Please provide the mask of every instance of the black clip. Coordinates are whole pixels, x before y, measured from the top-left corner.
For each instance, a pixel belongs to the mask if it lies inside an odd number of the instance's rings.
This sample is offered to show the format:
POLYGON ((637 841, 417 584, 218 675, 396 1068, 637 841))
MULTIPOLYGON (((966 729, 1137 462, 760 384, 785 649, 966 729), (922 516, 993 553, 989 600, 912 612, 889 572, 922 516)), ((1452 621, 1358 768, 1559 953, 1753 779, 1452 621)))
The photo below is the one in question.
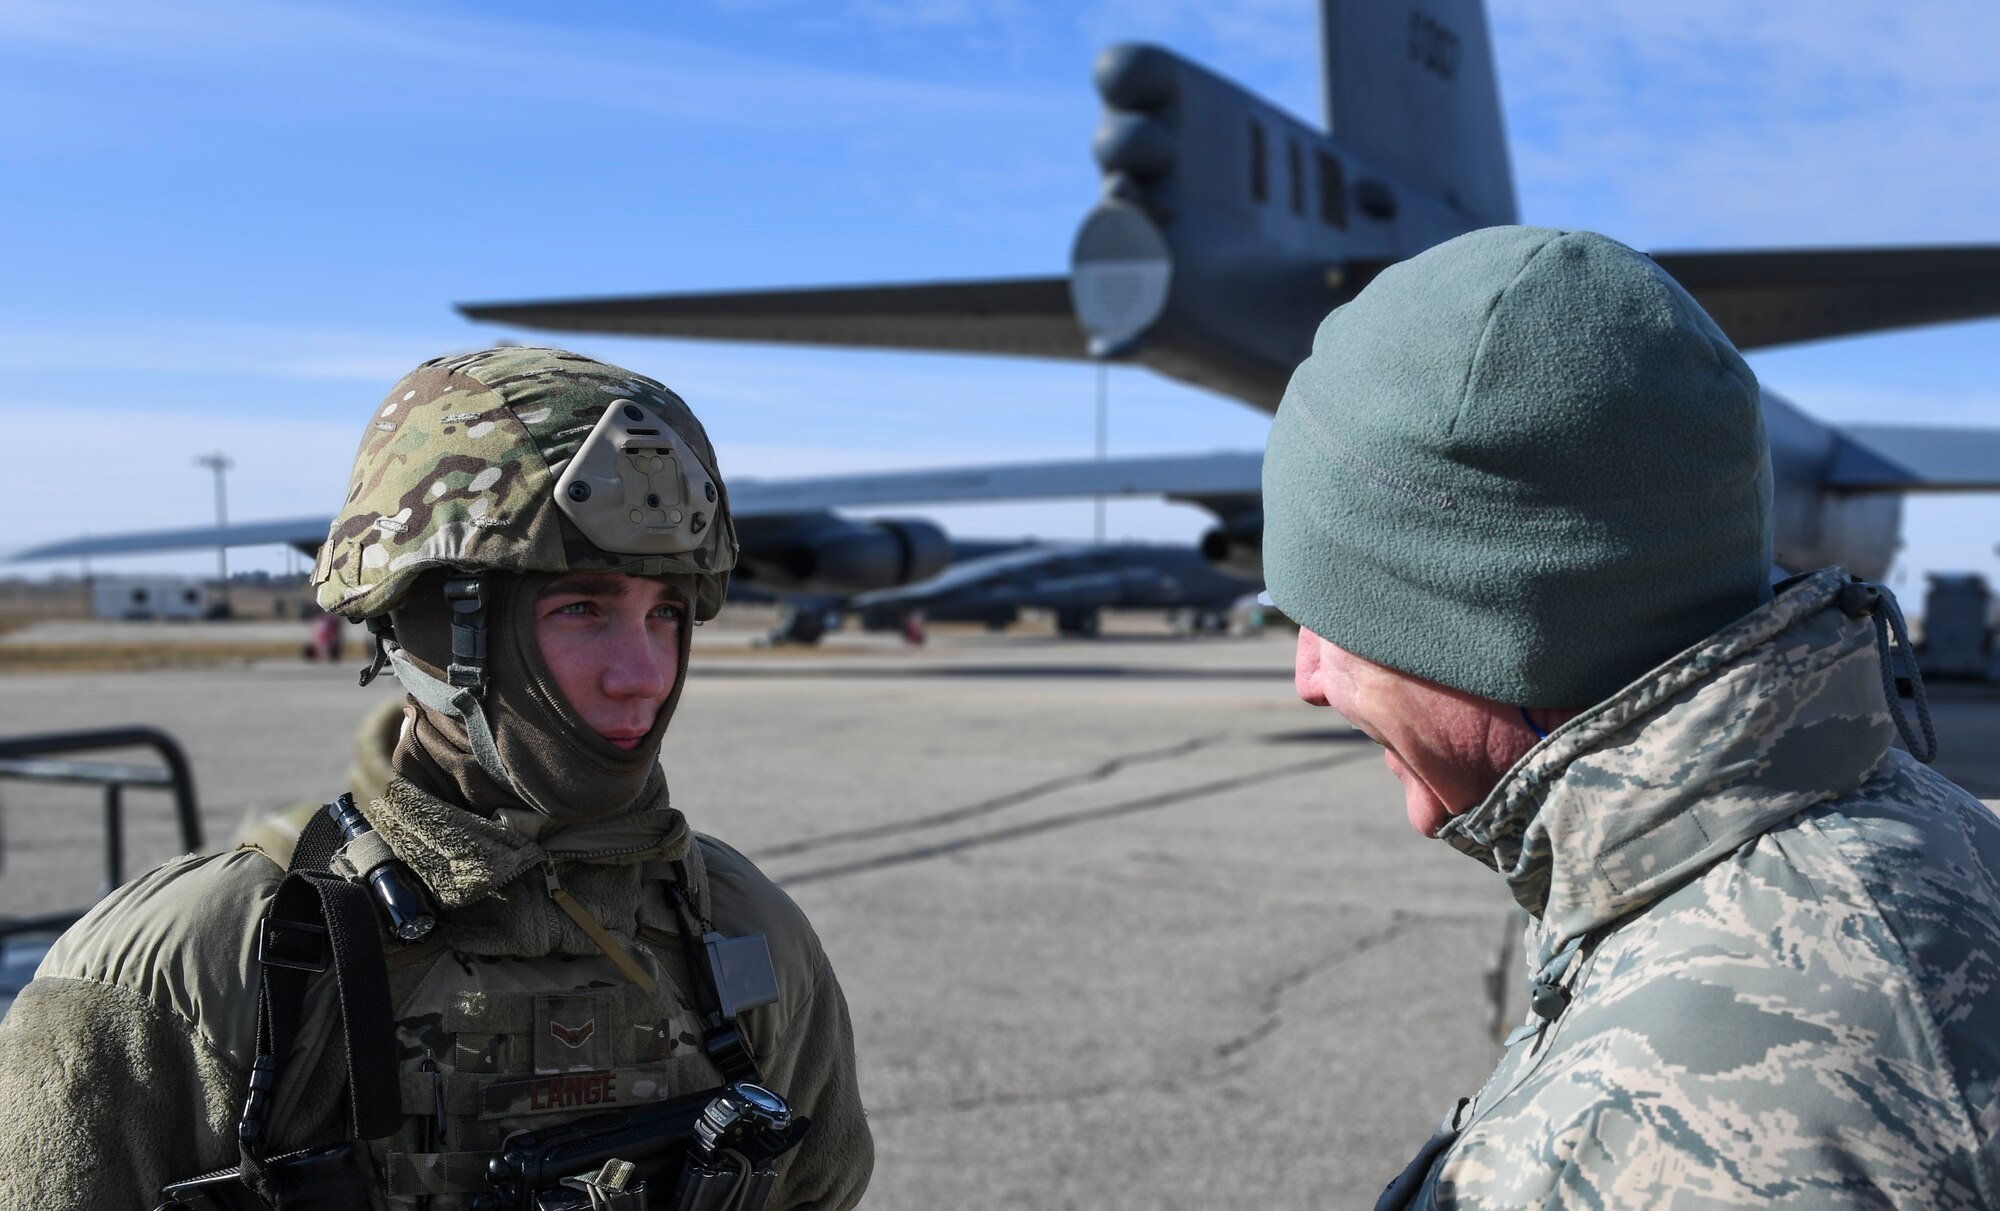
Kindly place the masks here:
POLYGON ((365 622, 374 642, 374 653, 370 664, 360 672, 359 685, 363 687, 369 686, 390 662, 388 643, 393 640, 393 626, 390 617, 386 614, 369 617, 365 622))
POLYGON ((317 974, 327 971, 331 961, 331 949, 326 926, 294 921, 275 921, 267 915, 259 924, 257 959, 261 964, 317 974))
POLYGON ((269 1109, 269 1099, 276 1082, 276 1063, 273 1055, 261 1054, 255 1057, 248 1081, 246 1099, 237 1129, 239 1144, 254 1155, 261 1153, 269 1109))
POLYGON ((731 1081, 755 1081, 760 1079, 749 1045, 732 1018, 707 1034, 702 1041, 703 1050, 713 1064, 731 1081))
POLYGON ((450 578, 444 584, 443 591, 452 611, 452 661, 447 671, 447 681, 451 686, 471 689, 475 696, 482 696, 487 685, 486 657, 487 653, 486 598, 483 580, 476 576, 450 578))

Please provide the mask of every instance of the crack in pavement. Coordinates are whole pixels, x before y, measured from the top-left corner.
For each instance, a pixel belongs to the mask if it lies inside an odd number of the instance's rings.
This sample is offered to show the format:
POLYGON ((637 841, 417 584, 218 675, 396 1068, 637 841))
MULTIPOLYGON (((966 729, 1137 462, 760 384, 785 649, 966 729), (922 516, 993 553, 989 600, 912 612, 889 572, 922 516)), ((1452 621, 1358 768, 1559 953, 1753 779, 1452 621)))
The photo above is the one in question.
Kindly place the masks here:
POLYGON ((1218 1058, 1229 1059, 1273 1035, 1282 1025, 1281 1004, 1286 994, 1309 981, 1351 960, 1389 943, 1415 928, 1458 919, 1451 916, 1427 916, 1393 914, 1390 926, 1371 935, 1367 935, 1320 958, 1281 975, 1266 988, 1258 1006, 1264 1018, 1257 1026, 1222 1043, 1214 1051, 1218 1058))
POLYGON ((1187 1065, 1168 1074, 1058 1088, 1004 1091, 931 1101, 923 1100, 869 1109, 870 1120, 891 1120, 926 1115, 970 1113, 988 1109, 1079 1103, 1132 1092, 1147 1091, 1173 1093, 1249 1074, 1254 1066, 1242 1053, 1283 1026, 1279 1006, 1286 993, 1353 958, 1379 948, 1416 929, 1439 925, 1459 925, 1486 920, 1483 914, 1452 912, 1394 914, 1388 927, 1278 977, 1267 986, 1258 1006, 1268 1015, 1258 1026, 1216 1047, 1208 1057, 1177 1054, 1174 1064, 1187 1065))
POLYGON ((1178 758, 1227 740, 1226 734, 1190 738, 1168 747, 1118 755, 1084 771, 1061 776, 957 808, 915 818, 821 834, 761 849, 755 855, 757 860, 783 857, 850 842, 873 840, 902 833, 946 826, 1015 806, 1068 789, 1110 779, 1127 767, 1178 758))
POLYGON ((1107 805, 1084 809, 936 843, 774 877, 780 886, 791 887, 937 858, 983 846, 1176 805, 1222 793, 1350 763, 1367 754, 1344 753, 1337 756, 1317 758, 1107 805))

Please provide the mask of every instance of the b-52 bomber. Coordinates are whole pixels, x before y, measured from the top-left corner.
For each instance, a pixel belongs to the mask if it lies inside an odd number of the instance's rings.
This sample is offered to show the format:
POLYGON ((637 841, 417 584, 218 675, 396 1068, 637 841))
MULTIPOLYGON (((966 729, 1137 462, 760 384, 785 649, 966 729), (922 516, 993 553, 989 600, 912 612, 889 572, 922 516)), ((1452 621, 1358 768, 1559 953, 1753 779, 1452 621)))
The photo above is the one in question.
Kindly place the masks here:
MULTIPOLYGON (((1319 320, 1392 263, 1473 228, 1517 221, 1516 201, 1485 14, 1480 0, 1320 0, 1327 127, 1323 131, 1166 48, 1127 44, 1106 49, 1094 71, 1105 109, 1093 143, 1104 191, 1075 236, 1068 275, 999 280, 461 305, 470 319, 562 331, 1011 355, 1138 364, 1272 413, 1319 320)), ((950 540, 930 521, 842 519, 834 508, 1141 494, 1197 503, 1218 519, 1201 540, 1202 554, 1235 577, 1261 580, 1258 451, 945 469, 765 482, 733 487, 746 582, 777 595, 850 597, 916 583, 942 569, 950 540)), ((1742 349, 2000 314, 2000 245, 1949 247, 1654 253, 1742 349)), ((1883 576, 1899 544, 1902 493, 2000 490, 2000 431, 1820 423, 1767 389, 1763 399, 1774 467, 1776 561, 1793 572, 1837 563, 1866 578, 1883 576)), ((327 530, 323 517, 276 523, 96 537, 15 552, 14 559, 76 557, 271 541, 314 549, 327 530)))
MULTIPOLYGON (((1127 44, 1107 48, 1094 67, 1104 112, 1093 143, 1104 191, 1075 236, 1067 275, 1017 279, 461 305, 467 317, 532 329, 921 350, 1134 363, 1273 413, 1321 318, 1394 262, 1473 228, 1518 221, 1488 28, 1481 0, 1320 0, 1326 127, 1323 131, 1166 48, 1127 44)), ((1654 253, 1742 349, 2000 314, 2000 245, 1948 247, 1654 253)), ((1764 404, 1774 463, 1776 559, 1790 571, 1838 563, 1865 577, 1881 577, 1898 547, 1902 493, 2000 489, 2000 432, 1900 426, 1828 427, 1766 390, 1764 404)), ((1218 520, 1202 541, 1203 553, 1237 575, 1261 579, 1257 454, 1235 453, 1179 460, 1187 479, 1173 481, 1163 459, 1031 464, 871 477, 868 504, 1156 493, 1205 505, 1218 520)))

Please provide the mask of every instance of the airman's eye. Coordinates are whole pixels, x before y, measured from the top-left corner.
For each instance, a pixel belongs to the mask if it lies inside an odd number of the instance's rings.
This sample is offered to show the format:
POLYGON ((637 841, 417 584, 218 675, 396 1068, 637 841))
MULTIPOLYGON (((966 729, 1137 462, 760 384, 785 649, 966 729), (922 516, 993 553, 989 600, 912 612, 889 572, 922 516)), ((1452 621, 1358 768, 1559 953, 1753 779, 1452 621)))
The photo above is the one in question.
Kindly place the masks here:
POLYGON ((653 610, 653 617, 673 621, 683 621, 685 617, 685 612, 680 606, 672 604, 662 604, 653 610))

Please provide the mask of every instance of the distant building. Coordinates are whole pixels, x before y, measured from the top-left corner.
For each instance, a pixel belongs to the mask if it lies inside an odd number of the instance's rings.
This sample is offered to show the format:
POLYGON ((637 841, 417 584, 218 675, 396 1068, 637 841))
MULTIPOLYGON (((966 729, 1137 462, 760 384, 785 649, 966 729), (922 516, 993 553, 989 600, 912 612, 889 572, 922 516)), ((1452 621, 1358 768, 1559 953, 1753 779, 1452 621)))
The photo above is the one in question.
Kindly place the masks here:
POLYGON ((182 577, 162 576, 98 577, 91 582, 92 613, 96 618, 124 620, 148 620, 159 619, 186 620, 203 618, 208 606, 206 589, 197 582, 182 577))
POLYGON ((1930 575, 1924 617, 1924 642, 1918 649, 1923 675, 1941 678, 1985 679, 1994 677, 1997 671, 1992 633, 1992 596, 1984 579, 1975 573, 1958 574, 1934 574, 1930 575))

